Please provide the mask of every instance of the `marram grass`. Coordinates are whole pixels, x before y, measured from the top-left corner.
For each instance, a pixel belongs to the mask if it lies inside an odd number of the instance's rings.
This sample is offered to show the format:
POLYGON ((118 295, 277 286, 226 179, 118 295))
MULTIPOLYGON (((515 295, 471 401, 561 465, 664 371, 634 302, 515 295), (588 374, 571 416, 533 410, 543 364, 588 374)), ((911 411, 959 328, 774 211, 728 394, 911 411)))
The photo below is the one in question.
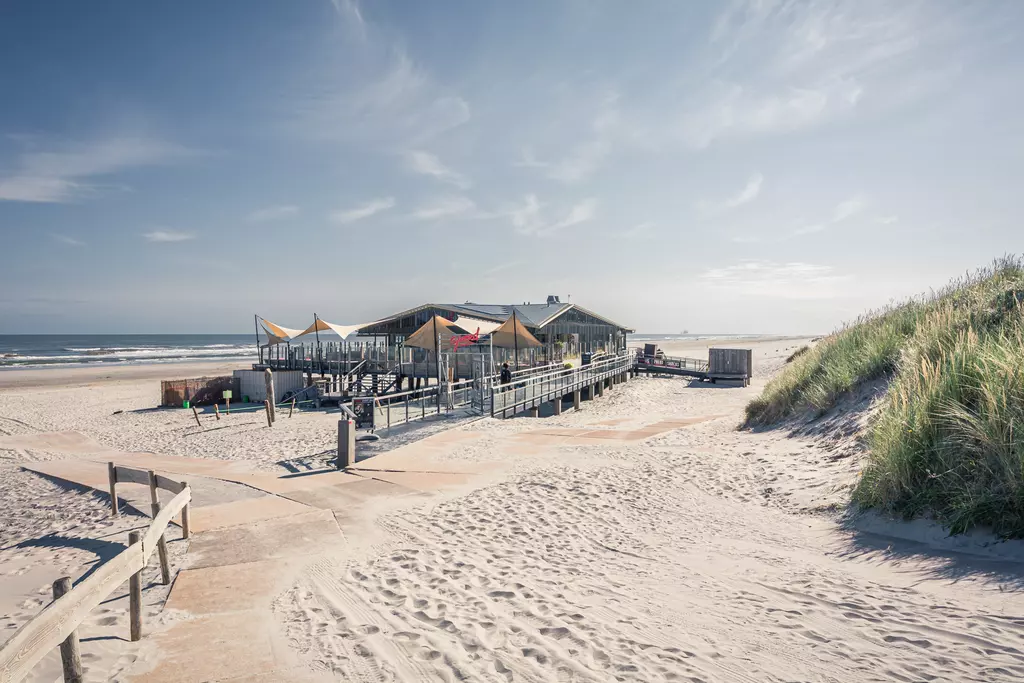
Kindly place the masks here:
POLYGON ((746 426, 769 425, 806 411, 825 412, 856 386, 880 378, 889 378, 888 389, 868 429, 869 461, 853 494, 854 501, 863 507, 879 508, 908 518, 929 513, 958 533, 981 525, 1007 537, 1024 537, 1024 265, 1019 258, 1002 258, 990 268, 955 281, 942 290, 865 315, 795 358, 746 409, 746 426))

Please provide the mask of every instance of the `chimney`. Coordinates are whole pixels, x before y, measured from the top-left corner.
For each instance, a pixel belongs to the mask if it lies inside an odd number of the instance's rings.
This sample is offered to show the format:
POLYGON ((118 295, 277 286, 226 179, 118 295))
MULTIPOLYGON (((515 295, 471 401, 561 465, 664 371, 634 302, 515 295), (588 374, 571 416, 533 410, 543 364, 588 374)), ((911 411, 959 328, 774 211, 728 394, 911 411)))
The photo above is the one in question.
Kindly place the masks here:
POLYGON ((558 295, 548 295, 547 300, 547 305, 557 304, 560 303, 560 299, 558 295))

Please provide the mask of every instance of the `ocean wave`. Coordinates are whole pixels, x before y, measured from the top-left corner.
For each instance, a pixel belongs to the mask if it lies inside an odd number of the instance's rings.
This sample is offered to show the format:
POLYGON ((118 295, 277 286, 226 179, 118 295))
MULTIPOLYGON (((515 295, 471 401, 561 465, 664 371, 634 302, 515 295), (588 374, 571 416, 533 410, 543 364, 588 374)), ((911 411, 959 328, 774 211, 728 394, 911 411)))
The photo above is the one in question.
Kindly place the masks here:
POLYGON ((125 347, 64 349, 73 352, 44 355, 38 354, 23 355, 16 353, 6 353, 0 356, 0 368, 17 367, 21 368, 36 367, 70 366, 119 363, 123 364, 165 362, 186 362, 190 360, 239 360, 258 357, 254 345, 242 346, 226 344, 198 347, 125 347))

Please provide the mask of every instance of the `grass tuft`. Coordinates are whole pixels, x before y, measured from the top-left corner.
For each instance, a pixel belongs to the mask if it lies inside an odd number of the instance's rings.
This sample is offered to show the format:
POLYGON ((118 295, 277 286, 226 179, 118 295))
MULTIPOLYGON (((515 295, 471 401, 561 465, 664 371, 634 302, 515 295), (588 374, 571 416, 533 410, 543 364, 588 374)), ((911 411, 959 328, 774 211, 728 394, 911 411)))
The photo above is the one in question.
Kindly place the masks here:
POLYGON ((745 426, 770 425, 802 412, 826 412, 845 393, 868 381, 889 377, 889 388, 869 429, 870 458, 852 498, 861 506, 879 508, 909 518, 928 513, 948 525, 953 534, 984 525, 1007 537, 1024 537, 1024 265, 1019 258, 1005 257, 986 270, 956 280, 942 290, 863 316, 796 357, 747 408, 745 426))
POLYGON ((795 351, 786 359, 786 363, 791 363, 797 358, 809 351, 811 347, 808 345, 804 345, 799 348, 795 351))

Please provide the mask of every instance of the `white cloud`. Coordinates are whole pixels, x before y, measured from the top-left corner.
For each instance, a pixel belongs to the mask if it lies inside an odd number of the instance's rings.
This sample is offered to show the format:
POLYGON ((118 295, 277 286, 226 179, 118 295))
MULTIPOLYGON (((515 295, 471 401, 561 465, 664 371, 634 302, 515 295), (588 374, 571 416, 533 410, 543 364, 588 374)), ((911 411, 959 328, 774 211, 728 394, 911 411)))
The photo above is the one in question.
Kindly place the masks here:
POLYGON ((925 78, 937 63, 941 72, 957 55, 945 47, 955 32, 949 27, 969 24, 970 7, 940 8, 931 3, 915 2, 893 3, 838 0, 799 3, 758 0, 742 0, 731 4, 719 17, 713 29, 707 53, 693 60, 694 72, 680 81, 686 88, 678 131, 684 141, 698 149, 731 138, 786 134, 839 121, 865 111, 877 111, 905 103, 943 84, 940 79, 925 78))
POLYGON ((620 116, 618 107, 619 93, 603 93, 601 100, 595 106, 598 111, 590 123, 589 130, 585 129, 586 135, 563 156, 555 161, 543 161, 536 158, 532 147, 525 148, 519 161, 513 164, 518 167, 543 169, 547 178, 568 184, 576 184, 589 178, 603 165, 613 150, 614 144, 621 133, 620 116))
POLYGON ((839 293, 837 285, 848 278, 835 273, 834 267, 800 262, 779 263, 765 260, 746 260, 729 266, 707 269, 699 278, 710 287, 744 295, 791 299, 824 299, 836 297, 839 293))
POLYGON ((844 221, 857 215, 863 211, 867 205, 866 199, 862 197, 854 197, 843 201, 834 208, 832 223, 838 223, 844 221))
POLYGON ((708 217, 726 212, 753 201, 758 197, 764 179, 762 174, 754 173, 741 190, 724 200, 717 202, 702 200, 697 203, 697 209, 704 217, 708 217))
POLYGON ((54 151, 26 151, 19 156, 15 169, 9 174, 0 176, 0 200, 47 203, 68 203, 93 196, 112 186, 98 181, 127 170, 173 163, 197 155, 195 151, 170 143, 146 137, 123 136, 106 138, 90 142, 68 145, 54 151))
POLYGON ((195 238, 195 234, 166 230, 159 230, 146 233, 142 235, 147 241, 157 243, 165 243, 187 241, 195 238))
POLYGON ((397 201, 392 197, 385 197, 373 199, 356 207, 349 209, 336 211, 330 214, 330 220, 339 224, 347 224, 361 220, 390 209, 394 207, 397 201))
POLYGON ((888 216, 881 216, 876 219, 876 222, 883 225, 890 225, 899 222, 899 217, 895 215, 890 215, 888 216))
POLYGON ((405 155, 407 168, 415 173, 432 177, 442 182, 451 184, 461 189, 468 189, 471 185, 470 181, 463 175, 445 166, 436 155, 420 150, 411 150, 405 155))
POLYGON ((289 106, 297 109, 291 123, 292 133, 321 140, 379 145, 391 148, 416 147, 425 144, 442 133, 461 126, 470 119, 470 106, 461 96, 438 85, 427 71, 416 65, 398 45, 387 46, 384 37, 379 42, 372 26, 366 23, 365 30, 370 40, 346 43, 334 53, 324 58, 313 70, 317 75, 307 87, 308 93, 288 99, 289 106))
POLYGON ((571 206, 561 219, 554 220, 544 215, 544 207, 535 195, 529 194, 524 199, 522 204, 505 212, 515 229, 522 234, 541 236, 547 236, 566 228, 590 221, 596 216, 597 200, 593 198, 587 198, 571 206))
POLYGON ((622 232, 622 236, 628 238, 634 238, 643 237, 651 234, 657 223, 648 221, 634 225, 622 232))
POLYGON ((553 224, 543 232, 547 233, 551 233, 592 220, 596 214, 597 203, 596 199, 588 198, 573 206, 565 217, 553 224))
POLYGON ((64 245, 77 247, 86 245, 85 242, 69 236, 60 234, 53 234, 52 238, 57 242, 64 245))
POLYGON ((468 198, 461 196, 454 196, 441 198, 420 207, 411 213, 410 218, 427 221, 445 218, 456 218, 465 217, 475 211, 476 207, 475 203, 468 198))
POLYGON ((299 207, 292 205, 275 205, 258 209, 249 214, 248 219, 251 222, 265 222, 278 220, 299 214, 299 207))

